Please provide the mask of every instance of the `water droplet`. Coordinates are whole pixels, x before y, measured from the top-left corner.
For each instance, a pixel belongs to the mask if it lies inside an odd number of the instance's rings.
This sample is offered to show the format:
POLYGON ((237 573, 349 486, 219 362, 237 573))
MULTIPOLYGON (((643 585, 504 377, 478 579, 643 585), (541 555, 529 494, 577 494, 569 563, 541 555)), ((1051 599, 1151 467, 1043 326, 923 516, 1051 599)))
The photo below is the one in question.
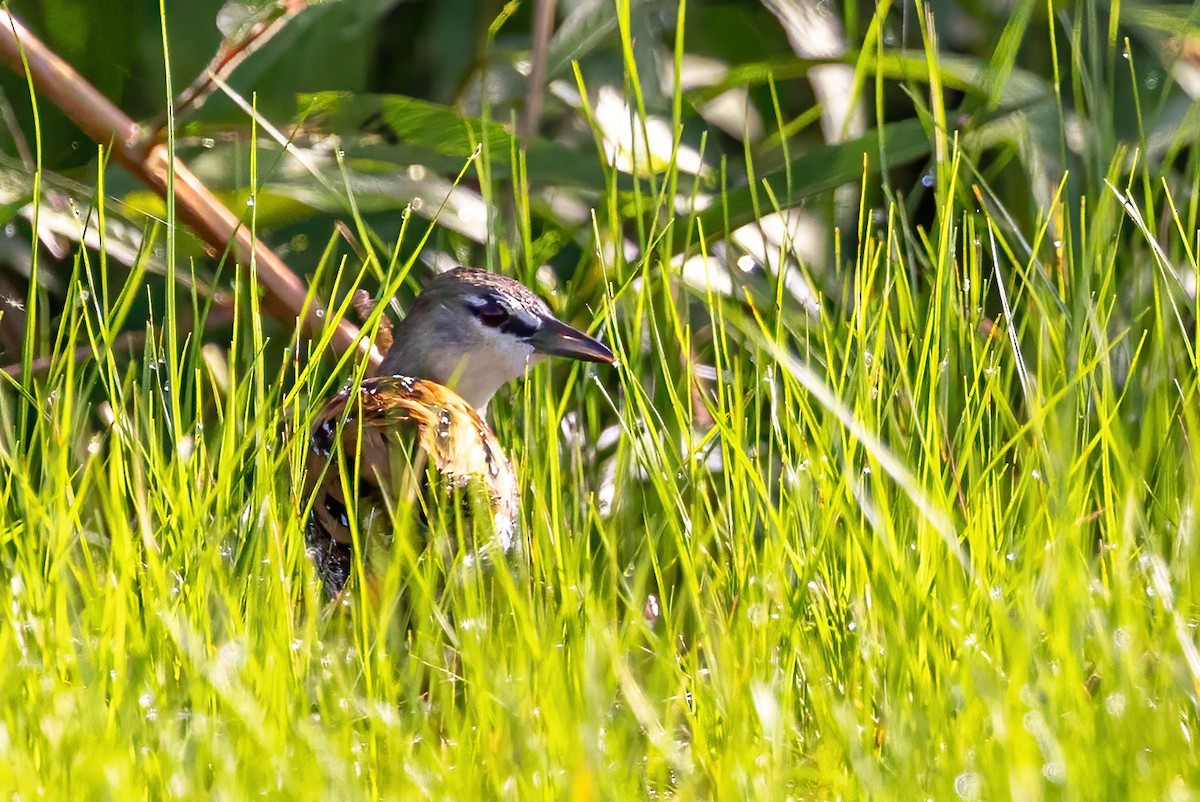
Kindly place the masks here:
POLYGON ((978 773, 969 771, 959 774, 954 781, 954 788, 955 792, 960 798, 968 800, 974 800, 979 798, 983 789, 983 782, 981 777, 978 773))

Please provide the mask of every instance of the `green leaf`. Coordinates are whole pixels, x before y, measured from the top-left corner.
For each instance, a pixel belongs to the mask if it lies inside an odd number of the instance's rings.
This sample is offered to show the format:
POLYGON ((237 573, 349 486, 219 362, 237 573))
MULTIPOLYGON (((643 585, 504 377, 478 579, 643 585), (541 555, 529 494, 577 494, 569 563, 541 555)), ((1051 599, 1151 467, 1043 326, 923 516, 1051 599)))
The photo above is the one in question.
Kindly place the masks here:
MULTIPOLYGON (((782 168, 761 177, 758 185, 726 192, 723 204, 716 204, 695 217, 703 229, 705 242, 713 242, 731 231, 756 220, 761 210, 775 211, 765 190, 777 201, 779 210, 797 207, 808 199, 846 184, 860 181, 865 170, 875 172, 884 166, 891 168, 917 160, 927 155, 931 147, 928 135, 916 120, 909 120, 887 125, 856 139, 815 149, 792 161, 789 168, 782 168)), ((682 249, 683 231, 677 227, 674 251, 682 249)))
MULTIPOLYGON (((119 102, 132 72, 131 66, 138 53, 129 43, 137 40, 142 20, 141 3, 136 0, 91 0, 82 4, 71 0, 13 0, 7 5, 45 44, 112 101, 119 102)), ((53 170, 85 164, 96 156, 96 146, 63 113, 46 101, 38 99, 38 120, 42 141, 43 164, 53 170)), ((0 89, 13 107, 22 134, 31 152, 35 141, 35 126, 28 85, 24 77, 5 69, 0 71, 0 89)), ((16 151, 10 141, 3 146, 11 153, 16 151)))
MULTIPOLYGON (((301 119, 326 131, 352 137, 362 137, 365 130, 372 129, 397 142, 418 149, 410 154, 420 163, 422 151, 438 157, 451 157, 459 165, 472 156, 478 146, 486 140, 493 168, 510 169, 515 136, 503 124, 464 116, 448 106, 399 95, 368 95, 337 92, 325 92, 301 96, 299 106, 301 119)), ((534 184, 565 186, 601 193, 606 189, 605 171, 591 148, 584 152, 540 138, 530 138, 518 143, 525 148, 528 179, 534 184)), ((623 189, 632 186, 632 179, 623 178, 618 181, 623 189)))

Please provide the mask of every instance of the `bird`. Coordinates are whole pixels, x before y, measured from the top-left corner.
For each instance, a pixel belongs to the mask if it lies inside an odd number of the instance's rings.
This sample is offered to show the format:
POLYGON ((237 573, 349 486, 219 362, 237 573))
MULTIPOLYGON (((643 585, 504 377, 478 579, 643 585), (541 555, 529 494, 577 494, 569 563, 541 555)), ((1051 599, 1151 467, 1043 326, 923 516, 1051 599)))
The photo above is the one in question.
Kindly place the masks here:
POLYGON ((487 404, 503 385, 524 375, 530 365, 550 355, 597 363, 613 363, 614 353, 598 340, 558 319, 543 299, 516 280, 478 268, 459 267, 437 275, 422 289, 404 319, 392 329, 392 343, 375 376, 335 393, 315 416, 310 432, 305 486, 313 504, 306 528, 306 548, 327 593, 336 598, 354 575, 354 547, 364 548, 364 569, 370 571, 378 559, 387 559, 388 549, 376 549, 413 522, 393 519, 405 498, 416 498, 427 522, 432 511, 458 520, 460 537, 471 532, 475 542, 464 545, 468 565, 521 550, 517 528, 519 490, 512 465, 485 418, 487 404))

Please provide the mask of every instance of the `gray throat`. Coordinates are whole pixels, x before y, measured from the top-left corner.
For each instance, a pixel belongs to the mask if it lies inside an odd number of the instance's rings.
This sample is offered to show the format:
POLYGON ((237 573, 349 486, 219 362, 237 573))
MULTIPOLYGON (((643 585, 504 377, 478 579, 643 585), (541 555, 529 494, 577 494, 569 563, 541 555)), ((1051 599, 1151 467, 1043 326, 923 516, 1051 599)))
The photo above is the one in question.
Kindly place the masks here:
POLYGON ((434 382, 457 392, 466 402, 482 413, 494 394, 511 376, 497 374, 492 363, 472 358, 459 342, 439 342, 436 336, 421 331, 417 324, 407 325, 412 319, 411 315, 393 329, 393 344, 378 370, 378 375, 401 375, 434 382))

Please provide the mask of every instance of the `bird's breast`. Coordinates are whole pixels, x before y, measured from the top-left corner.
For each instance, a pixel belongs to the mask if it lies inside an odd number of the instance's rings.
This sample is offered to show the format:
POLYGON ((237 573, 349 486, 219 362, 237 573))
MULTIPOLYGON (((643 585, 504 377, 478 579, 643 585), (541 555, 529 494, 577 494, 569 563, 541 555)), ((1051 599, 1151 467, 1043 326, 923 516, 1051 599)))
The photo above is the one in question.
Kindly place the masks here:
POLYGON ((401 376, 382 376, 365 380, 359 388, 339 392, 320 410, 311 429, 305 486, 314 502, 307 530, 308 548, 328 589, 339 591, 350 575, 355 528, 359 543, 366 543, 374 532, 387 536, 412 522, 399 520, 399 515, 418 516, 417 501, 440 512, 453 505, 455 515, 478 518, 484 510, 491 536, 477 546, 478 551, 511 551, 516 545, 517 486, 510 462, 483 418, 459 395, 438 383, 401 376))

